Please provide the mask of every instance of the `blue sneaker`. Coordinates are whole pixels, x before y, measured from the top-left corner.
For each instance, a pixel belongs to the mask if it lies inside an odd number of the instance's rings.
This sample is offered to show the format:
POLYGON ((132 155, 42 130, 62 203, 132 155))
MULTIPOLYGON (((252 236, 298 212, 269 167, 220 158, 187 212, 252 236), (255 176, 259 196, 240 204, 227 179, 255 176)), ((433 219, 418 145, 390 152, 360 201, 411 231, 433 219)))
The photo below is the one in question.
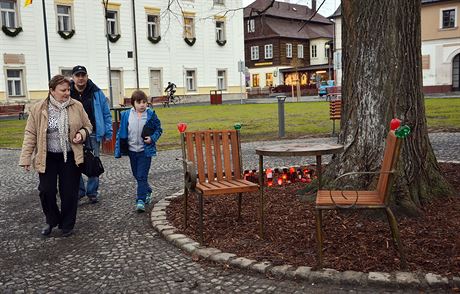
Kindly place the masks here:
POLYGON ((144 201, 140 200, 138 200, 136 206, 137 213, 138 212, 145 212, 145 206, 144 201))
POLYGON ((151 202, 151 200, 152 192, 148 192, 146 197, 145 204, 150 204, 151 202))

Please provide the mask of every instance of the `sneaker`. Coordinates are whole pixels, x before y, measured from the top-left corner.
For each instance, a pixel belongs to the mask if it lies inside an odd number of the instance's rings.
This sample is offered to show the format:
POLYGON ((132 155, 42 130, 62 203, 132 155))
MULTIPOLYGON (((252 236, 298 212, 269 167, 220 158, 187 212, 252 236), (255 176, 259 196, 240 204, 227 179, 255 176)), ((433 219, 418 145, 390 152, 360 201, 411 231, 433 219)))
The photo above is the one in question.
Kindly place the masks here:
POLYGON ((88 196, 90 203, 95 204, 96 202, 97 204, 99 200, 98 200, 97 196, 89 196, 88 194, 88 196))
POLYGON ((145 212, 145 206, 144 201, 140 200, 138 200, 136 206, 136 210, 139 212, 145 212))
POLYGON ((151 202, 151 200, 152 192, 148 192, 146 197, 145 204, 150 204, 151 202))

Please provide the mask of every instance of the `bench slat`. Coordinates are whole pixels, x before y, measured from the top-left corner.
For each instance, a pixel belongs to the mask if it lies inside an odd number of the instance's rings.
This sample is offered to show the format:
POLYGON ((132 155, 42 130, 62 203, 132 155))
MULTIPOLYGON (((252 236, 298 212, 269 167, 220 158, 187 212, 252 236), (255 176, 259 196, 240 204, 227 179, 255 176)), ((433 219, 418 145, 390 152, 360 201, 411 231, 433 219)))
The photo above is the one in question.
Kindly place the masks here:
POLYGON ((223 180, 223 172, 222 159, 221 140, 221 136, 220 132, 214 132, 213 138, 214 148, 216 167, 216 172, 217 180, 219 181, 223 180))

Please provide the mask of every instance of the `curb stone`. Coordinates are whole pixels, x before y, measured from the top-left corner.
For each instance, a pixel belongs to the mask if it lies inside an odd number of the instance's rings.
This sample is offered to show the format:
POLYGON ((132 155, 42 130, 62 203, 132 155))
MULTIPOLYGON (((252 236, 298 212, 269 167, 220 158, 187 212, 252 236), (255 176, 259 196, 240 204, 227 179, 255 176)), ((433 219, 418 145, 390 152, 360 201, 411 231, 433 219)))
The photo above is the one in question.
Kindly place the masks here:
POLYGON ((151 221, 154 228, 157 231, 169 242, 192 255, 197 255, 201 258, 211 260, 218 263, 228 264, 241 269, 249 269, 264 274, 269 273, 277 277, 285 277, 304 280, 314 283, 320 282, 333 283, 337 284, 344 283, 352 285, 373 285, 390 287, 413 288, 437 288, 460 287, 460 277, 455 276, 450 279, 437 274, 429 273, 424 275, 410 272, 402 272, 398 271, 393 273, 377 272, 363 273, 365 272, 347 271, 342 272, 332 269, 325 269, 314 271, 311 267, 305 266, 294 267, 288 264, 284 265, 273 266, 270 262, 250 259, 230 253, 224 252, 216 248, 201 246, 199 243, 185 235, 177 233, 177 229, 166 219, 166 209, 172 200, 183 195, 183 189, 166 197, 155 204, 151 212, 151 221))

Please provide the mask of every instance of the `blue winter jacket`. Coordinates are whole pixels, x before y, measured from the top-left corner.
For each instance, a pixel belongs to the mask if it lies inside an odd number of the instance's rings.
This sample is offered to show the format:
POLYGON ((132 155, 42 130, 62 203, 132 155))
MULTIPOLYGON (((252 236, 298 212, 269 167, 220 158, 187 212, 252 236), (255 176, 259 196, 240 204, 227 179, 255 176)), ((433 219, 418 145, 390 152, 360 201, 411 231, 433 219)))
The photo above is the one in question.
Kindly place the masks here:
POLYGON ((93 93, 94 101, 93 99, 94 107, 93 106, 94 111, 96 124, 96 138, 98 142, 101 142, 103 137, 107 140, 111 140, 113 135, 112 122, 112 117, 107 99, 101 89, 93 93))
MULTIPOLYGON (((129 116, 131 109, 129 109, 122 112, 121 113, 120 125, 116 135, 115 152, 114 151, 115 158, 119 158, 123 155, 128 155, 128 126, 129 116)), ((161 123, 158 117, 153 109, 147 108, 147 120, 145 125, 149 128, 154 130, 153 134, 151 135, 152 143, 148 144, 144 143, 144 151, 146 156, 149 157, 156 156, 156 143, 160 137, 162 133, 161 123)))

